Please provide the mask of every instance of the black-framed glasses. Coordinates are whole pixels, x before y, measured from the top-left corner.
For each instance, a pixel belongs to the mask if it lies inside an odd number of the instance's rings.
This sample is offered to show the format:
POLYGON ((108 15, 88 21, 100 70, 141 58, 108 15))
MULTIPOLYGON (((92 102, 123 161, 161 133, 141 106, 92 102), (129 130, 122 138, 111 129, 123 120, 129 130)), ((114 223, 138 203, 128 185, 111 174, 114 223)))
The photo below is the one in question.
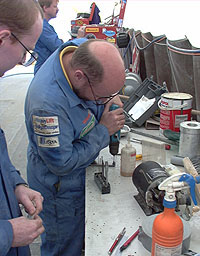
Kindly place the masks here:
POLYGON ((89 85, 95 101, 96 105, 104 105, 106 104, 116 96, 119 95, 120 91, 117 92, 109 96, 106 96, 98 97, 98 100, 97 97, 96 98, 95 94, 93 89, 89 78, 86 74, 85 72, 84 74, 86 78, 87 78, 88 82, 89 85), (103 99, 107 99, 106 101, 102 102, 100 101, 103 99))
POLYGON ((29 59, 21 64, 26 67, 31 65, 34 61, 37 61, 38 55, 37 53, 33 51, 28 49, 15 35, 11 32, 11 34, 23 47, 26 51, 27 52, 30 54, 30 58, 27 58, 29 59))

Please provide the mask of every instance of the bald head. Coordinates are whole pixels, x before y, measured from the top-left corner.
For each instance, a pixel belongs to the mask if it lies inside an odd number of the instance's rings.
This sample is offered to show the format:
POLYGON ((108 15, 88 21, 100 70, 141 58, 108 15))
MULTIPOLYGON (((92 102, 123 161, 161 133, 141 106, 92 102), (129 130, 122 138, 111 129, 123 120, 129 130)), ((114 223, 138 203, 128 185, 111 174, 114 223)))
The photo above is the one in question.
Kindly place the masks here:
POLYGON ((102 40, 103 41, 98 41, 94 42, 89 45, 89 49, 91 52, 97 59, 101 64, 103 68, 103 75, 102 79, 106 82, 107 88, 110 84, 114 90, 115 91, 119 91, 124 84, 125 72, 125 70, 124 63, 118 50, 115 45, 106 41, 102 40))
POLYGON ((115 45, 104 40, 91 39, 86 42, 80 45, 75 51, 72 56, 70 63, 73 69, 80 69, 84 71, 87 75, 92 83, 93 83, 95 87, 101 87, 101 90, 105 90, 105 93, 110 94, 114 93, 120 90, 124 84, 125 72, 124 63, 118 50, 115 45))

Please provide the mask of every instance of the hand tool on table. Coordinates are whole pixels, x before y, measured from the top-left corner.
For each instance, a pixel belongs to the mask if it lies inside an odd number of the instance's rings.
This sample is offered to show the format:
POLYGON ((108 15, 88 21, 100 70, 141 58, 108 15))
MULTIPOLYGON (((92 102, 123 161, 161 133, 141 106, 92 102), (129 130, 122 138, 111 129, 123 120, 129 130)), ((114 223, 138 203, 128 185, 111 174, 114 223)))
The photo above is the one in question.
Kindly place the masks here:
POLYGON ((136 130, 132 128, 131 128, 130 132, 131 130, 131 132, 139 135, 144 136, 157 140, 164 142, 171 145, 178 145, 180 144, 176 141, 171 140, 163 138, 164 137, 152 135, 147 133, 136 130))
POLYGON ((122 251, 126 249, 134 239, 135 237, 136 239, 136 237, 139 233, 139 229, 124 243, 120 248, 120 251, 122 251))
POLYGON ((124 235, 126 231, 126 230, 125 226, 123 229, 119 234, 110 248, 108 252, 108 255, 111 255, 113 251, 116 247, 124 235))
MULTIPOLYGON (((120 135, 120 130, 118 131, 112 135, 110 136, 109 151, 113 156, 113 164, 111 165, 115 166, 115 157, 118 153, 119 149, 120 135)), ((115 104, 112 104, 110 108, 110 112, 111 111, 115 110, 119 108, 119 106, 115 104)))
POLYGON ((104 165, 103 157, 101 160, 101 164, 102 170, 101 172, 94 173, 94 179, 102 194, 106 194, 110 193, 110 185, 108 181, 108 170, 109 168, 108 163, 106 160, 104 165))
MULTIPOLYGON (((129 141, 136 143, 138 143, 142 144, 142 140, 137 139, 133 138, 129 141)), ((171 148, 172 147, 168 144, 165 144, 165 150, 170 150, 171 148)), ((142 159, 137 159, 137 154, 136 156, 136 160, 140 160, 142 159)))

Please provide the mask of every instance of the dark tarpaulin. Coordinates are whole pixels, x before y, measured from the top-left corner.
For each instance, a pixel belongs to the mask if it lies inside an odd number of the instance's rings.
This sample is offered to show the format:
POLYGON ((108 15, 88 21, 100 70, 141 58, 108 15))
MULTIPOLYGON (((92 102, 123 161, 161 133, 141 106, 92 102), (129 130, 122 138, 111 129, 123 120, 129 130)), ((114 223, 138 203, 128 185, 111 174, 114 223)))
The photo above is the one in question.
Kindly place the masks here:
MULTIPOLYGON (((190 94, 193 96, 193 109, 200 110, 200 49, 195 48, 192 46, 187 38, 182 39, 178 40, 169 40, 164 36, 160 36, 161 39, 156 41, 157 42, 151 43, 159 36, 154 36, 150 33, 146 33, 136 32, 134 30, 130 30, 129 33, 131 40, 129 47, 129 52, 126 48, 122 50, 123 55, 126 49, 125 60, 125 64, 126 68, 130 68, 132 63, 134 62, 133 57, 131 53, 133 50, 135 44, 138 46, 140 59, 139 64, 139 73, 143 81, 147 77, 149 78, 153 76, 154 81, 161 85, 165 82, 170 93, 171 92, 182 92, 190 94)), ((198 122, 200 118, 199 116, 198 116, 198 122)))

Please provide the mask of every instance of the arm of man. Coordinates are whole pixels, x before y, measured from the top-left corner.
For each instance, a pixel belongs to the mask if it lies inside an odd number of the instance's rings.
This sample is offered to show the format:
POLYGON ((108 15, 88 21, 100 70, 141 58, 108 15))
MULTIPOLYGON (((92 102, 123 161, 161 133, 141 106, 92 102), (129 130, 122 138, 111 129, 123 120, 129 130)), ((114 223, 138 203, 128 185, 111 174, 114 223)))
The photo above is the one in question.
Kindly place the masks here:
POLYGON ((23 185, 26 185, 26 183, 22 177, 20 176, 20 172, 17 170, 15 168, 12 164, 9 159, 9 157, 7 154, 8 159, 8 163, 9 165, 8 169, 10 170, 10 180, 14 190, 15 190, 15 194, 19 204, 20 202, 25 208, 27 212, 31 215, 36 214, 36 215, 39 214, 42 209, 42 206, 43 198, 40 193, 29 188, 23 185))
POLYGON ((25 217, 21 217, 15 218, 8 220, 12 227, 12 234, 13 234, 12 238, 11 247, 16 247, 25 246, 30 244, 40 235, 44 232, 44 228, 42 224, 42 219, 37 215, 35 215, 33 219, 28 219, 25 217))
POLYGON ((6 220, 0 220, 0 255, 4 256, 7 255, 8 252, 11 247, 13 238, 13 231, 12 226, 10 222, 6 220))
POLYGON ((34 215, 38 215, 42 210, 42 205, 43 199, 42 195, 38 192, 31 189, 25 186, 23 185, 25 184, 21 184, 16 186, 15 193, 17 199, 19 203, 21 203, 24 207, 27 213, 32 216, 34 215))
POLYGON ((39 40, 43 45, 49 49, 49 51, 53 53, 63 42, 63 40, 59 39, 58 35, 57 34, 52 26, 48 24, 49 25, 45 25, 45 22, 44 24, 43 31, 39 39, 39 40))
MULTIPOLYGON (((54 136, 46 136, 47 129, 40 131, 36 130, 38 126, 35 128, 34 141, 37 145, 38 154, 42 159, 46 165, 54 174, 58 175, 64 175, 75 169, 88 167, 95 159, 98 155, 101 149, 105 148, 109 143, 110 137, 107 128, 103 125, 98 122, 93 114, 91 114, 90 119, 83 127, 83 123, 78 120, 76 125, 67 115, 63 113, 55 116, 55 113, 47 113, 45 110, 45 115, 47 116, 56 118, 58 121, 58 129, 52 132, 53 133, 58 135, 54 136), (83 128, 79 128, 82 124, 83 128), (36 133, 40 133, 39 135, 36 133)), ((83 122, 87 117, 88 113, 87 111, 85 117, 82 117, 83 122)), ((78 114, 74 115, 72 114, 75 120, 78 114)), ((40 114, 41 117, 41 111, 40 114)))

